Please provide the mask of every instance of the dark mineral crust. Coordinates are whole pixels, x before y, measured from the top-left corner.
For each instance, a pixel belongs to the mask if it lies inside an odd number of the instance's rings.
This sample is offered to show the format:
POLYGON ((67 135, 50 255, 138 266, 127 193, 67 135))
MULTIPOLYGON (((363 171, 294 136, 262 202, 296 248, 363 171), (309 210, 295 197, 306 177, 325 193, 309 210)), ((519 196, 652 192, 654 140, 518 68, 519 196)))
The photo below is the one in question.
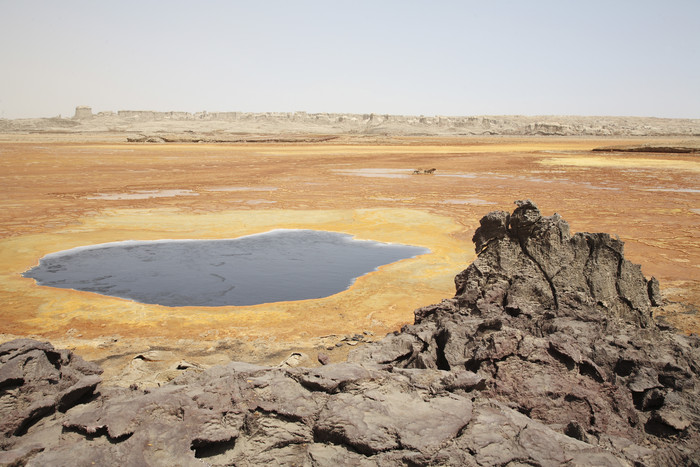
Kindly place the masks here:
POLYGON ((166 386, 150 390, 108 388, 98 384, 100 369, 70 353, 36 341, 20 340, 0 345, 0 465, 108 465, 461 465, 700 465, 700 341, 654 321, 653 312, 662 303, 656 279, 646 280, 639 266, 624 260, 622 242, 606 234, 570 233, 567 223, 557 215, 543 218, 534 203, 524 201, 510 214, 498 211, 485 216, 474 236, 479 258, 456 278, 456 297, 415 311, 415 323, 379 341, 356 349, 346 362, 312 369, 263 367, 237 362, 201 373, 187 372, 166 386))

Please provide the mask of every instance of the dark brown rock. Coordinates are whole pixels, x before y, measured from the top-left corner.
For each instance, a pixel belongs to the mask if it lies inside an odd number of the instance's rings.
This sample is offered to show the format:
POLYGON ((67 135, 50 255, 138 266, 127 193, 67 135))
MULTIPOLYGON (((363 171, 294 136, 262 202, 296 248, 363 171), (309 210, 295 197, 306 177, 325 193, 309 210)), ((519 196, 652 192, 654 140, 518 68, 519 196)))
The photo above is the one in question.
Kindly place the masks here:
POLYGON ((510 218, 509 214, 501 211, 494 211, 489 213, 480 220, 480 227, 476 230, 472 240, 475 244, 475 249, 478 254, 491 240, 503 238, 506 236, 510 218))
POLYGON ((102 379, 98 376, 102 371, 98 366, 84 361, 79 357, 65 350, 56 350, 50 344, 38 342, 30 339, 19 339, 0 345, 0 431, 6 438, 22 435, 32 426, 51 414, 57 409, 64 411, 75 405, 83 397, 93 392, 102 379))
POLYGON ((330 357, 325 353, 318 353, 317 358, 318 362, 322 364, 322 365, 326 365, 330 363, 330 357))
POLYGON ((513 213, 488 214, 475 235, 479 253, 477 260, 455 278, 456 297, 416 311, 416 324, 402 328, 402 333, 355 351, 348 359, 357 362, 375 362, 383 367, 438 368, 453 371, 468 369, 484 379, 480 394, 502 402, 520 412, 559 431, 614 452, 634 462, 645 456, 645 463, 655 464, 699 462, 696 453, 691 455, 668 440, 681 437, 698 452, 700 448, 700 405, 695 397, 699 381, 700 344, 697 338, 681 336, 663 326, 656 326, 651 311, 661 303, 657 280, 645 280, 639 267, 623 258, 623 243, 607 234, 579 233, 571 236, 567 223, 558 216, 543 217, 531 201, 520 202, 513 213), (411 344, 412 351, 389 361, 387 349, 395 349, 398 341, 411 344), (653 455, 639 447, 647 442, 656 446, 653 455), (504 232, 504 219, 509 220, 504 232))

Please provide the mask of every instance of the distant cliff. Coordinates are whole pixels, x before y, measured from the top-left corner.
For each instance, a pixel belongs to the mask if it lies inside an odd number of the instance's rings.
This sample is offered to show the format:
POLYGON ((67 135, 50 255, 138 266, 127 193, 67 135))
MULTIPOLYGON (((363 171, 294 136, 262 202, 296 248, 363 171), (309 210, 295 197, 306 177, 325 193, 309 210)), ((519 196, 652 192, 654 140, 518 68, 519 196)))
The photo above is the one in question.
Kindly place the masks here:
POLYGON ((0 132, 122 132, 151 134, 156 132, 177 133, 190 131, 199 132, 215 132, 223 134, 275 134, 288 133, 397 135, 412 136, 459 136, 482 135, 545 136, 700 136, 700 119, 675 119, 636 117, 527 116, 409 116, 405 115, 283 112, 248 113, 240 112, 166 112, 131 110, 93 113, 90 107, 80 105, 72 118, 63 118, 0 120, 0 132))

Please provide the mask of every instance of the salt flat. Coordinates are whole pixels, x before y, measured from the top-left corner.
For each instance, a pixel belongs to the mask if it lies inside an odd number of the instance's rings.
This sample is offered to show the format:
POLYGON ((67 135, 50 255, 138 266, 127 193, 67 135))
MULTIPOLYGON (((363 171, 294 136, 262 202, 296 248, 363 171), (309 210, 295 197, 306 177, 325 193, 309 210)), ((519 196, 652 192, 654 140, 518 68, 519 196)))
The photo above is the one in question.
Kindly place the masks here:
MULTIPOLYGON (((530 198, 547 214, 558 212, 578 231, 609 232, 621 236, 627 259, 642 264, 644 275, 658 277, 665 297, 700 307, 699 164, 698 154, 591 152, 599 147, 649 145, 677 146, 689 142, 688 137, 496 137, 343 135, 323 142, 181 144, 127 143, 121 133, 53 134, 0 134, 0 298, 4 304, 0 326, 1 340, 31 335, 80 352, 104 365, 107 377, 169 379, 172 365, 182 360, 204 366, 234 359, 277 364, 296 352, 295 360, 313 365, 317 352, 327 353, 333 361, 342 360, 357 340, 372 340, 413 321, 413 310, 454 294, 453 277, 475 258, 471 237, 481 217, 491 210, 512 210, 513 200, 530 198), (348 233, 364 239, 410 244, 431 249, 432 254, 389 265, 358 280, 349 290, 324 299, 240 307, 161 307, 83 292, 36 286, 33 280, 19 276, 46 254, 83 245, 129 240, 232 238, 279 228, 314 229, 348 233), (413 175, 414 170, 436 169, 435 173, 413 175)), ((700 332, 699 316, 679 311, 668 318, 686 332, 700 332)))

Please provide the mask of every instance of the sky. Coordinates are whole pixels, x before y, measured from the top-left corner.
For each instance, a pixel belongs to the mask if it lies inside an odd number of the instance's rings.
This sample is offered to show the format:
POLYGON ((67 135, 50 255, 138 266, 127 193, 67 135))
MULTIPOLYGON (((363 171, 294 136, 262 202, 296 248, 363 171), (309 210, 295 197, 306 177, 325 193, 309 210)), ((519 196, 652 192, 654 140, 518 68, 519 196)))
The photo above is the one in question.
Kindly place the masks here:
POLYGON ((117 110, 370 113, 416 115, 571 115, 700 118, 700 0, 523 0, 457 1, 435 0, 250 0, 246 1, 114 0, 0 0, 0 118, 71 117, 77 105, 90 105, 94 112, 117 110))

